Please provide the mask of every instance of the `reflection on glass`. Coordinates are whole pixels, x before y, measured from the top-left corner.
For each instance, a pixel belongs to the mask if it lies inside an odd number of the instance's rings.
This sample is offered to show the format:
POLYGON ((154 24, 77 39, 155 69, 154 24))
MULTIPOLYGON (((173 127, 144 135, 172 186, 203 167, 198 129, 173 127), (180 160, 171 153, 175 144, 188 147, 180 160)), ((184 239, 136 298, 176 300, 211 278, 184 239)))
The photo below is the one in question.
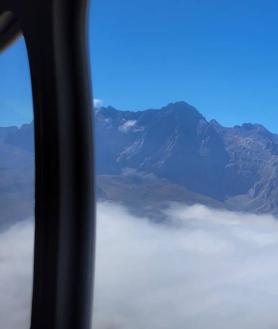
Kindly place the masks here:
POLYGON ((26 329, 30 327, 33 263, 34 199, 34 159, 32 111, 32 102, 28 60, 24 40, 22 38, 0 55, 0 70, 1 74, 0 83, 0 183, 0 282, 0 327, 8 329, 26 329))
POLYGON ((95 103, 96 162, 98 209, 97 214, 98 223, 94 315, 94 326, 98 329, 183 329, 248 329, 277 328, 276 305, 278 301, 277 265, 278 243, 278 152, 277 95, 278 77, 277 15, 278 3, 274 1, 124 1, 116 1, 94 1, 91 16, 91 47, 95 103))

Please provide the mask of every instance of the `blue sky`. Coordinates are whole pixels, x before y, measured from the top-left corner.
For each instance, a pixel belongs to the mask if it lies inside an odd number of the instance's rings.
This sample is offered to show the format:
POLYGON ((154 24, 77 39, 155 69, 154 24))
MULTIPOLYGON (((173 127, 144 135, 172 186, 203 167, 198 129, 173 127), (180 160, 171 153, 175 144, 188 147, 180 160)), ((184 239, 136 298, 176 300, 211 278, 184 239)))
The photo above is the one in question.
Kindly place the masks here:
MULTIPOLYGON (((103 104, 126 110, 141 110, 149 108, 158 108, 172 101, 185 100, 198 108, 208 119, 215 118, 222 124, 229 126, 245 122, 260 122, 273 131, 278 132, 277 112, 278 106, 278 0, 246 0, 242 1, 214 0, 93 0, 90 11, 90 44, 94 94, 95 98, 103 100, 103 104)), ((31 100, 28 78, 28 69, 23 41, 14 46, 0 57, 0 70, 1 74, 0 87, 0 125, 20 124, 31 119, 31 100)))

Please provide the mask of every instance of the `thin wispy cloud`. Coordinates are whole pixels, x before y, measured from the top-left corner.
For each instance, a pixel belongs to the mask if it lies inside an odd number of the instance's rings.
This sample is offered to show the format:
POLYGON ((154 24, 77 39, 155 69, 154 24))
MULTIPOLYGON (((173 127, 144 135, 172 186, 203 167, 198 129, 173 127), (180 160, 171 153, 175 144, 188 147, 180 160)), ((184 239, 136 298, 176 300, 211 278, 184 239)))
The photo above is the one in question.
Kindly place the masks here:
POLYGON ((99 108, 103 106, 103 101, 100 99, 95 98, 93 101, 94 107, 95 108, 99 108))

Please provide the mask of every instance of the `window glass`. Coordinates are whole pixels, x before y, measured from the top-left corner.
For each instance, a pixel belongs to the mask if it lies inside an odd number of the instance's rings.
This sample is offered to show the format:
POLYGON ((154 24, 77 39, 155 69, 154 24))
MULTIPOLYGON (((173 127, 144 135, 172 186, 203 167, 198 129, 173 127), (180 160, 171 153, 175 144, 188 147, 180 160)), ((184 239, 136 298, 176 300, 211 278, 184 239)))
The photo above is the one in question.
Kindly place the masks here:
POLYGON ((93 77, 97 188, 97 242, 94 317, 94 328, 133 329, 146 328, 159 329, 276 328, 278 324, 276 308, 278 300, 277 266, 278 244, 278 134, 277 111, 278 106, 277 23, 278 3, 274 1, 227 1, 139 0, 131 1, 95 0, 91 6, 90 45, 93 77))
POLYGON ((24 40, 22 36, 17 42, 0 54, 0 173, 0 293, 0 327, 10 329, 30 328, 32 287, 34 230, 34 158, 32 101, 30 81, 29 66, 24 40))

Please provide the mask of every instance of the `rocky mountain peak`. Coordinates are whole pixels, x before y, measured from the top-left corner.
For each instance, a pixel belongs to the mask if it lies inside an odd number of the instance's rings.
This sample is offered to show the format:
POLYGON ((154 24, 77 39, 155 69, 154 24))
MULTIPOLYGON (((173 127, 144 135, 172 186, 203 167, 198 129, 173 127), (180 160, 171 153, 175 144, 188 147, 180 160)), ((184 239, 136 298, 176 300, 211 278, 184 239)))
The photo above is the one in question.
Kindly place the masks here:
MULTIPOLYGON (((271 133, 262 125, 249 123, 228 128, 222 126, 215 120, 208 121, 196 108, 185 102, 173 102, 158 110, 153 109, 135 112, 118 110, 112 107, 104 107, 94 112, 95 120, 96 152, 96 175, 121 175, 128 167, 134 171, 153 175, 160 179, 166 179, 170 182, 199 194, 227 204, 234 209, 253 211, 267 211, 278 214, 278 203, 274 203, 278 190, 277 176, 278 168, 278 135, 271 133)), ((29 152, 33 150, 33 127, 32 124, 17 128, 0 129, 0 141, 7 150, 11 147, 11 155, 15 147, 29 152)))

